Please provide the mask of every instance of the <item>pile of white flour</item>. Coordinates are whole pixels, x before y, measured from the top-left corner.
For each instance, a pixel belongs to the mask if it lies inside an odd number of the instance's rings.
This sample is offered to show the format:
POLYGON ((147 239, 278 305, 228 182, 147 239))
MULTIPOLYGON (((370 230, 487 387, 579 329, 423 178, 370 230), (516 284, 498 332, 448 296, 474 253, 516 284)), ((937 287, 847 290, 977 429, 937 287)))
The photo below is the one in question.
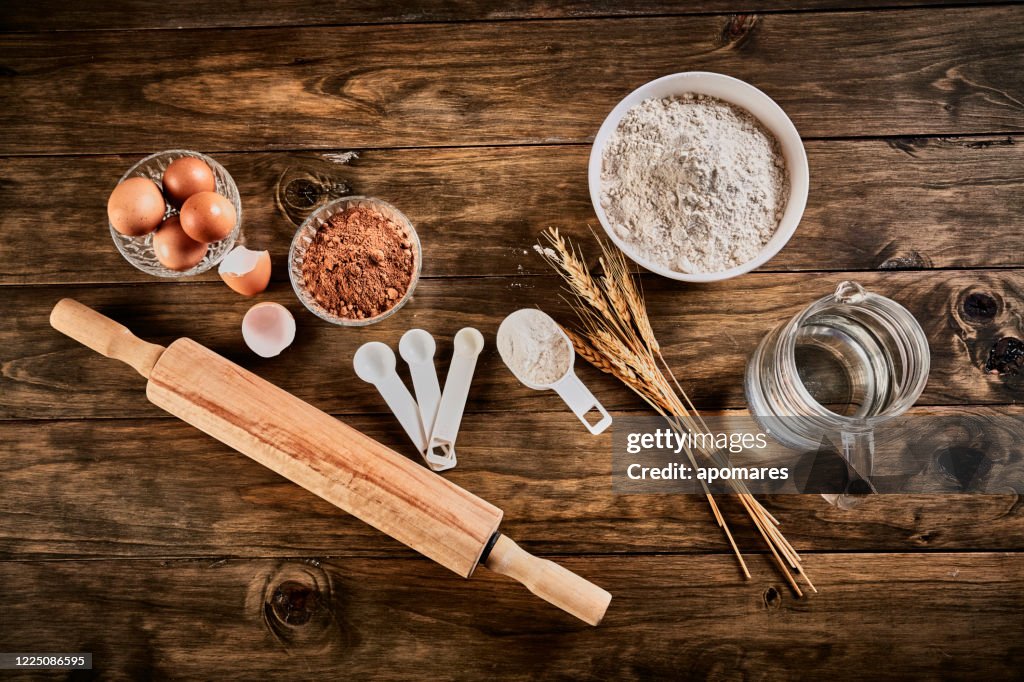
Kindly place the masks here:
POLYGON ((789 190, 785 164, 776 138, 746 111, 716 98, 692 95, 683 97, 646 100, 627 111, 602 153, 601 205, 619 237, 652 262, 677 272, 702 273, 723 271, 754 259, 773 235, 784 212, 789 190))
POLYGON ((510 315, 508 331, 501 330, 497 340, 499 353, 505 363, 521 381, 534 385, 551 385, 568 373, 571 357, 571 349, 555 321, 548 315, 537 309, 522 309, 510 315))

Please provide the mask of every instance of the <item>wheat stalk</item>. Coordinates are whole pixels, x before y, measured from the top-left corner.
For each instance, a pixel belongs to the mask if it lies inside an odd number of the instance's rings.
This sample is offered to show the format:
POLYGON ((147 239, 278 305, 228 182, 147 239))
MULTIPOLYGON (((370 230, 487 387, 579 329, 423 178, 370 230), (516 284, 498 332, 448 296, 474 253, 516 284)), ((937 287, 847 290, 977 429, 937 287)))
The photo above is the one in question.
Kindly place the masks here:
MULTIPOLYGON (((578 329, 565 329, 578 355, 601 371, 615 376, 644 400, 678 432, 708 431, 707 426, 676 379, 664 357, 651 325, 642 294, 623 254, 595 235, 602 252, 599 260, 603 273, 596 279, 587 267, 581 253, 553 227, 541 233, 550 246, 538 245, 538 250, 548 263, 561 275, 567 286, 570 304, 578 317, 578 329)), ((742 505, 767 545, 778 568, 798 596, 803 594, 793 576, 793 570, 816 592, 804 570, 799 555, 778 529, 778 522, 749 492, 742 482, 730 482, 742 505)), ((746 577, 751 577, 746 563, 714 498, 707 486, 702 482, 714 518, 725 534, 746 577)), ((696 467, 695 453, 689 448, 684 448, 689 460, 696 467)), ((703 456, 714 459, 715 452, 700 450, 703 456)))
POLYGON ((594 309, 599 314, 609 318, 611 314, 608 303, 601 288, 593 278, 582 259, 559 233, 557 229, 552 228, 544 233, 552 245, 552 249, 541 249, 542 254, 562 275, 574 295, 594 309))

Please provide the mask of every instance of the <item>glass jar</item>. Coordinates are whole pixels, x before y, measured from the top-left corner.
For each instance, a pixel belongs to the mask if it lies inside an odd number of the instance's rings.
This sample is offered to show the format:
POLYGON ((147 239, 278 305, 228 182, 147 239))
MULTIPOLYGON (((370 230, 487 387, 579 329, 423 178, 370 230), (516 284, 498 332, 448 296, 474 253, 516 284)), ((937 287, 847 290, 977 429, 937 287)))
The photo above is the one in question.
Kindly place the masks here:
MULTIPOLYGON (((744 386, 750 412, 763 431, 788 448, 805 451, 820 449, 827 439, 863 480, 869 481, 874 451, 873 431, 883 422, 905 413, 920 396, 928 379, 930 355, 926 334, 911 313, 893 300, 868 292, 856 282, 842 281, 833 293, 815 302, 764 337, 747 364, 744 386)), ((830 502, 847 508, 856 501, 848 495, 824 495, 830 502)))

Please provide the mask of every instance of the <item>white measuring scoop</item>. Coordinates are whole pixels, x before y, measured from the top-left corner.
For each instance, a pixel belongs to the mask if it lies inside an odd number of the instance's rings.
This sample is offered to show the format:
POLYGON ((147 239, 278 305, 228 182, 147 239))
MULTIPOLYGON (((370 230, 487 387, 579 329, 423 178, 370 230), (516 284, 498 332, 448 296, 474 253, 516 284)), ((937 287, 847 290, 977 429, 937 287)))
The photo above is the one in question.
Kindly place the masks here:
POLYGON ((484 338, 478 330, 468 327, 460 330, 454 338, 454 352, 442 393, 440 403, 428 443, 427 457, 438 457, 434 449, 439 449, 444 453, 443 457, 450 457, 454 467, 455 457, 455 443, 463 415, 478 356, 484 347, 484 338))
POLYGON ((360 347, 353 358, 354 369, 360 379, 375 386, 419 452, 423 455, 431 469, 438 471, 448 468, 447 461, 432 460, 426 454, 426 437, 416 401, 398 375, 396 369, 396 356, 390 347, 380 342, 369 342, 360 347))
POLYGON ((549 316, 537 309, 521 309, 510 314, 502 321, 497 333, 499 353, 505 363, 520 382, 533 390, 554 390, 593 435, 601 434, 612 422, 612 418, 586 386, 581 382, 574 372, 575 353, 571 341, 558 324, 549 316), (569 357, 568 366, 564 375, 551 384, 535 384, 517 373, 508 349, 514 347, 516 339, 522 331, 528 327, 539 316, 544 316, 567 348, 569 357), (600 419, 592 424, 585 416, 592 411, 599 413, 600 419))
POLYGON ((441 390, 434 362, 436 343, 432 336, 423 329, 411 329, 402 336, 399 345, 399 353, 406 362, 409 368, 416 400, 418 405, 424 432, 429 435, 432 431, 441 397, 441 390))
MULTIPOLYGON (((436 350, 436 343, 429 333, 421 329, 411 329, 404 334, 399 345, 399 352, 409 367, 424 434, 427 438, 432 432, 441 399, 441 391, 433 358, 436 350)), ((440 456, 425 447, 421 451, 431 468, 437 471, 447 470, 455 466, 457 461, 453 445, 440 456)))

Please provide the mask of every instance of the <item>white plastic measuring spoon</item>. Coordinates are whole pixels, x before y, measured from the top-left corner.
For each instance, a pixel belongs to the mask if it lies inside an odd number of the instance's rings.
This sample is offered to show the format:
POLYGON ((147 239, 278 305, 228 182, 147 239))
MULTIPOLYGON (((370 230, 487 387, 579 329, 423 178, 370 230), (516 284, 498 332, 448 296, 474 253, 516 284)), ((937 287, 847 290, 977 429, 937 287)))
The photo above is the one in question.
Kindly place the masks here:
POLYGON ((436 344, 432 336, 423 329, 411 329, 402 336, 399 345, 399 353, 408 365, 423 427, 424 433, 429 435, 432 431, 441 397, 441 390, 434 362, 436 344))
POLYGON ((455 442, 465 407, 478 356, 484 345, 484 338, 478 330, 469 327, 459 330, 454 339, 454 353, 446 379, 437 414, 428 443, 428 457, 435 456, 435 448, 441 449, 445 456, 451 458, 454 467, 455 455, 455 442))
POLYGON ((420 453, 424 455, 426 448, 426 439, 417 405, 413 397, 396 372, 396 358, 394 352, 386 344, 379 342, 369 342, 359 348, 353 358, 353 363, 356 374, 361 380, 374 385, 420 453))
POLYGON ((595 435, 602 433, 612 422, 612 418, 599 402, 574 373, 575 354, 571 341, 554 320, 538 309, 522 309, 512 313, 504 319, 499 327, 497 335, 499 352, 503 360, 519 381, 528 387, 537 390, 554 390, 559 395, 591 433, 595 435), (569 356, 568 366, 564 375, 551 384, 541 385, 532 383, 517 373, 511 358, 506 356, 506 349, 514 347, 516 338, 529 324, 529 318, 543 316, 548 320, 567 347, 569 356), (600 415, 600 419, 592 425, 585 416, 592 410, 596 410, 600 415))

